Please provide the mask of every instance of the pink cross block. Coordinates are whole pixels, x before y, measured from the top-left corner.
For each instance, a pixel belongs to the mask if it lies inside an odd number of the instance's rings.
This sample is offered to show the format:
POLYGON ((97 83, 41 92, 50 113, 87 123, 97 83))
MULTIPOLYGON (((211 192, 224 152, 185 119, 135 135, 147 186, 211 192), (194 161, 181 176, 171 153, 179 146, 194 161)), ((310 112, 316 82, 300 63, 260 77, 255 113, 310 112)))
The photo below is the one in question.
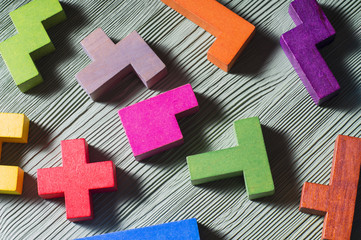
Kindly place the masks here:
POLYGON ((135 30, 122 40, 115 45, 102 29, 98 28, 80 42, 86 53, 93 62, 76 74, 76 78, 82 87, 93 100, 97 100, 102 95, 113 87, 131 72, 135 72, 148 89, 167 74, 166 66, 165 65, 135 30))
POLYGON ((149 157, 155 154, 169 149, 182 144, 183 142, 183 136, 177 121, 177 119, 196 113, 198 110, 198 103, 196 97, 190 84, 187 84, 159 95, 119 110, 119 115, 120 117, 131 147, 136 160, 141 160, 149 157))

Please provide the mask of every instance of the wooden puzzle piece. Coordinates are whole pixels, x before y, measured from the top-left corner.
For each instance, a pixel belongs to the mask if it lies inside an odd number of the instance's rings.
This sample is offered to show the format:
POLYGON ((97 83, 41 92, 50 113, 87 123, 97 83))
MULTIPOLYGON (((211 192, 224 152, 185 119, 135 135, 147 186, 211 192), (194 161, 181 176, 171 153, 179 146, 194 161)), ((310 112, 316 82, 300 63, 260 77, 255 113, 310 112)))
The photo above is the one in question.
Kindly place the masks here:
MULTIPOLYGON (((2 143, 6 142, 13 143, 28 143, 29 120, 24 114, 6 113, 0 113, 0 159, 1 157, 2 143)), ((0 165, 0 194, 8 194, 21 195, 23 186, 24 171, 20 168, 16 166, 8 166, 0 165)))
POLYGON ((16 166, 8 166, 0 165, 0 194, 9 194, 18 195, 22 194, 23 184, 24 175, 24 171, 20 168, 16 166))
POLYGON ((61 141, 63 165, 62 167, 38 169, 37 173, 38 179, 38 192, 39 196, 46 199, 64 197, 67 215, 67 219, 71 221, 80 221, 93 219, 93 214, 91 192, 98 192, 113 191, 117 190, 116 175, 115 167, 112 161, 89 163, 88 149, 88 145, 85 139, 75 139, 61 141))
POLYGON ((316 0, 295 0, 290 4, 289 13, 296 25, 296 27, 282 35, 280 41, 281 46, 312 98, 314 102, 318 105, 327 100, 338 93, 340 87, 337 81, 328 67, 318 49, 328 44, 334 39, 335 33, 334 29, 319 5, 317 4, 316 0))
POLYGON ((207 53, 208 60, 224 71, 228 72, 233 65, 240 54, 253 36, 255 31, 255 26, 250 23, 215 0, 199 0, 195 1, 191 0, 161 0, 166 4, 216 37, 215 41, 207 53))
POLYGON ((180 221, 167 223, 148 227, 128 230, 101 235, 83 238, 77 240, 109 240, 113 239, 122 240, 180 240, 200 240, 199 232, 196 218, 192 218, 194 219, 189 219, 180 221))
POLYGON ((260 122, 258 117, 254 117, 233 122, 238 142, 238 146, 213 152, 204 153, 187 157, 187 163, 189 168, 192 184, 196 185, 221 179, 244 175, 246 189, 250 199, 258 198, 271 195, 274 193, 274 186, 272 176, 265 146, 260 122))
POLYGON ((177 121, 177 119, 193 114, 198 111, 198 103, 196 97, 190 84, 187 84, 159 95, 119 110, 119 114, 126 134, 136 160, 142 160, 155 154, 182 144, 183 142, 183 137, 177 121))
POLYGON ((325 216, 322 235, 322 239, 350 239, 351 235, 353 219, 357 193, 361 164, 361 138, 339 135, 336 140, 329 186, 325 185, 310 183, 306 182, 303 187, 300 205, 300 211, 307 213, 325 216))
POLYGON ((167 74, 166 66, 152 50, 136 31, 134 31, 121 41, 116 44, 104 33, 102 29, 98 28, 83 40, 81 44, 84 50, 93 62, 78 73, 76 75, 77 80, 82 87, 93 100, 97 100, 100 96, 109 90, 127 75, 134 71, 142 81, 147 88, 150 88, 167 74))
POLYGON ((23 93, 30 89, 43 82, 43 80, 33 61, 34 61, 56 50, 45 30, 65 20, 66 18, 65 14, 58 0, 33 0, 33 1, 25 5, 10 13, 10 16, 18 32, 19 33, 1 43, 0 44, 0 52, 16 84, 23 93))

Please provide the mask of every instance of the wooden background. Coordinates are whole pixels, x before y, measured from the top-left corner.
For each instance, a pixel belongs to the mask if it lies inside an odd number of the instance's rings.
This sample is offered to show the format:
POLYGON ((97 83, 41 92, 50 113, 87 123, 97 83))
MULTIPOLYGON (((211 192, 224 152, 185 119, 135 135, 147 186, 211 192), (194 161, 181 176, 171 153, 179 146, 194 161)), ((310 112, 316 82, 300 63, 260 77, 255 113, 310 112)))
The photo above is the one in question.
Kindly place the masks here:
MULTIPOLYGON (((256 35, 242 54, 230 73, 223 72, 206 60, 206 53, 215 38, 158 0, 133 0, 98 1, 63 0, 62 4, 69 20, 47 31, 56 47, 55 52, 36 62, 45 82, 24 95, 17 89, 2 59, 0 61, 0 112, 24 113, 31 119, 29 144, 4 144, 1 164, 19 166, 25 170, 24 189, 22 196, 0 195, 0 239, 71 239, 196 217, 198 221, 202 239, 320 239, 324 218, 298 212, 301 188, 305 181, 328 185, 335 139, 338 134, 361 137, 361 82, 360 75, 361 5, 359 0, 319 0, 320 3, 337 32, 335 42, 320 51, 342 87, 340 94, 322 107, 315 106, 279 45, 280 35, 295 26, 287 12, 290 1, 269 0, 220 0, 220 2, 256 26, 256 35), (76 81, 75 74, 91 62, 78 43, 97 27, 101 27, 116 43, 135 29, 167 65, 169 74, 151 90, 146 89, 136 75, 130 75, 100 102, 92 102, 76 81), (94 194, 95 220, 74 223, 66 220, 64 199, 44 200, 37 196, 36 172, 38 168, 61 166, 60 140, 84 137, 90 145, 90 161, 113 160, 117 167, 118 192, 94 194), (236 142, 232 126, 233 121, 253 116, 260 116, 276 190, 273 196, 254 201, 247 200, 243 178, 234 178, 210 183, 195 187, 191 185, 185 157, 189 155, 235 146, 236 142), (187 83, 192 84, 200 105, 198 114, 179 120, 186 144, 155 156, 141 163, 135 161, 117 113, 119 109, 187 83)), ((17 33, 8 14, 29 1, 0 0, 0 42, 17 33)), ((361 192, 359 189, 352 239, 361 239, 361 192)))

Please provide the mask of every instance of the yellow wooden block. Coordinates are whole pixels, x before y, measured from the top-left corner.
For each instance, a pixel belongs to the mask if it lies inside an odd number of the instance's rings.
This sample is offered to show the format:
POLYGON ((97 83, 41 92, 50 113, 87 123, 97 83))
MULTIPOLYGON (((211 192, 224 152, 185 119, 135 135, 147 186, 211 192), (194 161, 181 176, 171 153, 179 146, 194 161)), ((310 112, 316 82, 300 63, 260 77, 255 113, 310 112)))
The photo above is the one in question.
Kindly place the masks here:
POLYGON ((20 195, 22 192, 23 187, 24 171, 20 168, 16 166, 8 166, 0 165, 0 194, 9 194, 20 195))
POLYGON ((0 113, 0 160, 1 158, 2 143, 4 142, 23 143, 28 143, 29 123, 29 119, 24 115, 26 114, 6 113, 0 113))
POLYGON ((0 113, 0 142, 8 142, 23 143, 27 143, 28 139, 29 125, 29 119, 24 115, 26 114, 6 113, 0 113))

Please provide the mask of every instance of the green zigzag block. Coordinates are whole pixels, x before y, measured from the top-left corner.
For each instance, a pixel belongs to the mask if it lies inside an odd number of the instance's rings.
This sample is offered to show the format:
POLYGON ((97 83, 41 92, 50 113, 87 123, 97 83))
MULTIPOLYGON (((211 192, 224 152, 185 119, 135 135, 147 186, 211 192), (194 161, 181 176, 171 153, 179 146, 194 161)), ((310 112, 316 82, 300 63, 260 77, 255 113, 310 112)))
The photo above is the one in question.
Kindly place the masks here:
POLYGON ((34 61, 56 50, 46 31, 49 28, 65 20, 66 16, 58 0, 33 0, 33 1, 21 7, 10 13, 10 16, 18 32, 16 35, 0 43, 0 52, 16 84, 22 92, 24 92, 43 82, 43 80, 35 65, 34 61))

